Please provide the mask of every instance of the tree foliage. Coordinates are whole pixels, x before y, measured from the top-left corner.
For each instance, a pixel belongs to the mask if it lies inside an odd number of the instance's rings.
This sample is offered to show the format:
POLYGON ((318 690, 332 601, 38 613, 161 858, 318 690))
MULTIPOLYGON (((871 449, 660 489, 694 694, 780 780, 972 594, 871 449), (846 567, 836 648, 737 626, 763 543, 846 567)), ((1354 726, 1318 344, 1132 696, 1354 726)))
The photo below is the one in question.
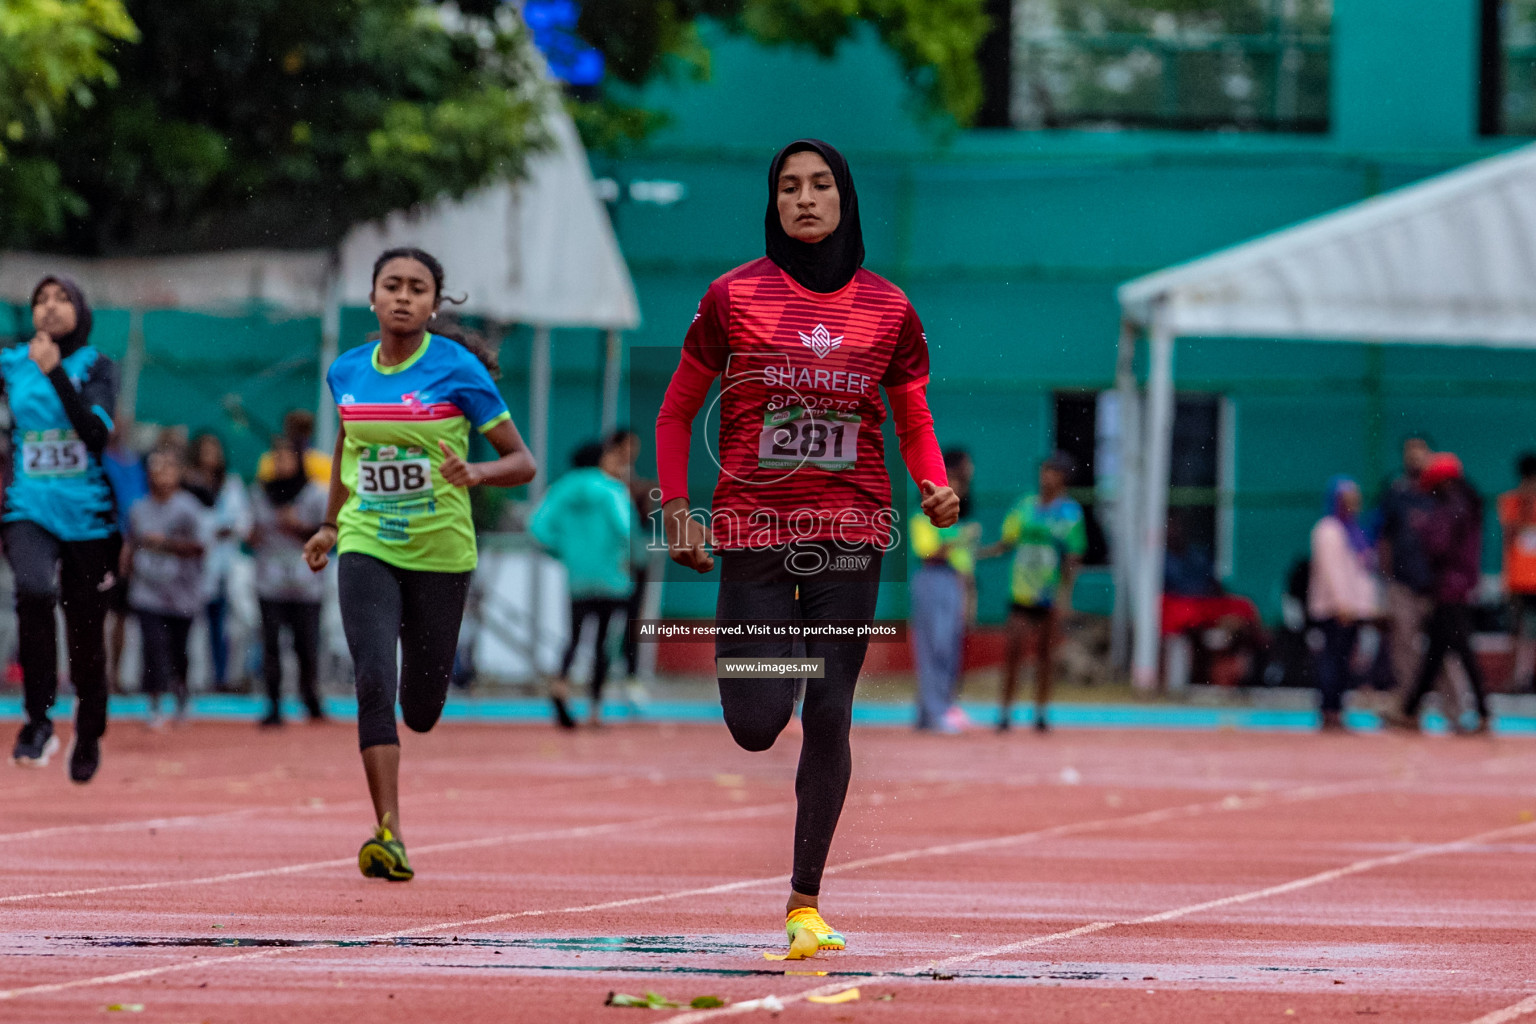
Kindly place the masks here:
POLYGON ((58 167, 52 160, 27 154, 26 150, 53 137, 58 118, 73 105, 83 107, 93 103, 99 87, 115 85, 117 77, 107 55, 116 42, 137 39, 136 28, 119 0, 5 0, 0 5, 0 199, 5 203, 0 225, 21 222, 55 232, 62 229, 66 212, 80 212, 82 206, 60 188, 58 167))
MULTIPOLYGON (((440 196, 458 196, 496 177, 518 174, 527 155, 541 144, 540 89, 528 63, 523 29, 510 9, 477 18, 421 0, 130 0, 129 9, 143 39, 116 52, 117 87, 61 121, 56 137, 32 148, 58 169, 51 207, 5 223, 9 244, 49 241, 61 221, 63 246, 81 252, 156 251, 242 245, 314 245, 335 241, 351 224, 440 196)), ((0 178, 0 202, 17 183, 0 178)))
MULTIPOLYGON (((520 173, 525 158, 543 143, 539 111, 544 97, 514 5, 490 0, 0 0, 0 225, 0 245, 47 247, 83 253, 183 251, 214 247, 322 245, 336 241, 354 223, 520 173)), ((987 28, 981 0, 583 0, 577 32, 603 53, 611 77, 631 85, 680 70, 706 75, 709 57, 697 27, 707 17, 768 44, 806 46, 827 55, 868 22, 897 56, 928 106, 965 123, 978 106, 982 92, 974 53, 987 28)), ((582 134, 597 148, 615 149, 652 131, 664 116, 600 92, 571 101, 582 134)))
POLYGON ((0 6, 0 130, 0 159, 6 158, 7 148, 32 136, 51 133, 57 115, 72 103, 87 107, 94 99, 93 84, 114 85, 117 76, 105 53, 115 42, 137 39, 136 28, 119 0, 8 0, 0 6))
POLYGON ((708 54, 696 31, 699 19, 708 17, 770 45, 804 45, 828 57, 863 24, 870 24, 896 56, 930 109, 945 112, 961 123, 968 123, 980 105, 983 90, 975 53, 989 27, 982 0, 583 0, 577 31, 604 54, 610 73, 624 81, 638 85, 675 63, 700 75, 708 73, 708 54))

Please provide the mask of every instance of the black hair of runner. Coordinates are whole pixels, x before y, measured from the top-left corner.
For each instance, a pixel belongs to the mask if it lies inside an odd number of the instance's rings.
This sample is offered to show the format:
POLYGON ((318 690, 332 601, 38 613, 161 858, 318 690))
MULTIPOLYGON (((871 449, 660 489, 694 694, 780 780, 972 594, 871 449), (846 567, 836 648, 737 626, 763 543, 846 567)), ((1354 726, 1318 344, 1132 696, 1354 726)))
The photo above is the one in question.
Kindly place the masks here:
POLYGON ((41 279, 33 290, 30 305, 34 308, 42 291, 47 284, 55 284, 62 289, 74 308, 77 322, 75 328, 66 335, 53 339, 59 347, 61 356, 68 356, 87 343, 93 324, 93 314, 81 288, 73 279, 60 275, 48 275, 41 279))
MULTIPOLYGON (((450 315, 441 314, 443 319, 434 321, 429 328, 430 333, 454 341, 467 349, 479 359, 494 379, 500 378, 499 346, 450 315)), ((417 247, 398 247, 385 250, 375 261, 371 279, 375 284, 384 266, 393 259, 402 258, 414 260, 427 268, 434 281, 435 299, 458 306, 467 301, 467 296, 452 296, 444 293, 445 273, 442 264, 436 257, 417 247)))
POLYGON ((837 149, 822 140, 806 138, 795 141, 781 149, 771 162, 768 178, 768 199, 765 220, 766 251, 767 257, 798 283, 812 292, 835 293, 850 282, 864 261, 865 253, 855 188, 847 162, 837 149), (794 153, 814 151, 825 159, 837 185, 840 199, 840 222, 834 231, 819 243, 805 243, 790 237, 782 228, 777 205, 778 179, 785 161, 794 153))

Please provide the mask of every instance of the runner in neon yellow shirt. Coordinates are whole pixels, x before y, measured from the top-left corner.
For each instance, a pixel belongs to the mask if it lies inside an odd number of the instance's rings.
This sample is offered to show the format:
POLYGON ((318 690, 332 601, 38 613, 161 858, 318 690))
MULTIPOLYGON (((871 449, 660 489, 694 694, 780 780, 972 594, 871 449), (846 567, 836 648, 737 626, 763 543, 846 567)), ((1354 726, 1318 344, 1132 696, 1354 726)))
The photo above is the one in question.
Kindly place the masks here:
POLYGON ((376 831, 358 853, 362 874, 401 882, 414 877, 400 836, 398 789, 400 749, 394 720, 397 691, 405 723, 420 733, 434 726, 445 703, 462 616, 477 555, 467 488, 474 485, 517 486, 532 480, 536 468, 494 384, 495 352, 479 338, 429 332, 443 298, 443 269, 434 257, 415 248, 386 251, 375 264, 371 307, 378 316, 381 340, 339 356, 326 376, 342 420, 333 462, 326 522, 305 546, 305 558, 316 572, 326 567, 332 547, 339 549, 340 602, 345 633, 356 669, 359 743, 377 820, 376 831), (480 431, 500 455, 495 461, 467 463, 470 428, 480 431), (403 654, 403 666, 396 667, 397 643, 403 654))

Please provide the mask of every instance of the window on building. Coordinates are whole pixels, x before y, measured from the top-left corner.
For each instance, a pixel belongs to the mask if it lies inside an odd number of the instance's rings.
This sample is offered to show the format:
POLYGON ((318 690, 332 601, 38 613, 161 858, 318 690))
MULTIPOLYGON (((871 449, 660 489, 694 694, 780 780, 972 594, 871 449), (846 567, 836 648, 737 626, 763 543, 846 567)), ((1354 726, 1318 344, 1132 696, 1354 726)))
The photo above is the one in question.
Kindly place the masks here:
POLYGON ((1065 391, 1056 393, 1054 416, 1054 448, 1071 456, 1074 463, 1074 470, 1068 482, 1071 496, 1083 506, 1088 545, 1084 558, 1085 565, 1104 565, 1109 561, 1108 540, 1101 521, 1098 491, 1096 487, 1099 449, 1097 433, 1099 395, 1094 392, 1065 391))
POLYGON ((1479 128, 1486 135, 1536 135, 1536 0, 1482 0, 1482 51, 1479 112, 1479 128))
POLYGON ((984 77, 989 85, 989 113, 983 124, 1002 124, 1003 99, 995 95, 999 82, 1007 82, 1006 123, 1018 127, 1145 127, 1186 130, 1231 129, 1321 132, 1328 130, 1331 0, 1210 0, 1197 6, 1175 0, 1013 0, 1005 21, 994 16, 994 23, 1009 36, 1012 46, 983 46, 984 77))
MULTIPOLYGON (((1218 579, 1231 573, 1231 470, 1232 435, 1230 405, 1219 395, 1181 394, 1176 399, 1170 472, 1169 517, 1169 545, 1190 569, 1218 579)), ((1063 391, 1055 393, 1054 446, 1072 456, 1077 470, 1070 483, 1073 495, 1084 505, 1089 531, 1088 564, 1105 564, 1115 541, 1113 504, 1120 492, 1121 474, 1118 456, 1122 422, 1118 392, 1063 391)))

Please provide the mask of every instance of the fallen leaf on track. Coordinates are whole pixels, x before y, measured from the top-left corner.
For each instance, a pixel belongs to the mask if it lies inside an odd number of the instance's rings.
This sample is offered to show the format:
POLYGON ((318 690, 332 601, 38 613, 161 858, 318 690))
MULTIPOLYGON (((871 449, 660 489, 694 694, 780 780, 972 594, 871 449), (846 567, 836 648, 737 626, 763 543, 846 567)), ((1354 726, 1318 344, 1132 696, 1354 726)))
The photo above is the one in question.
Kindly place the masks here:
POLYGON ((693 999, 690 1003, 691 1008, 697 1009, 716 1008, 727 1005, 726 1001, 716 996, 700 996, 693 999))
POLYGON ((860 999, 860 992, 858 988, 851 988, 838 993, 824 996, 818 995, 806 996, 807 1001, 820 1004, 839 1004, 854 1001, 860 999))
POLYGON ((105 1009, 110 1012, 143 1012, 145 1008, 144 1004, 134 1003, 116 1003, 108 1005, 105 1009))
POLYGON ((610 992, 604 1004, 609 1006, 653 1009, 678 1008, 682 1005, 667 999, 653 992, 648 992, 641 996, 636 996, 614 992, 610 992))

